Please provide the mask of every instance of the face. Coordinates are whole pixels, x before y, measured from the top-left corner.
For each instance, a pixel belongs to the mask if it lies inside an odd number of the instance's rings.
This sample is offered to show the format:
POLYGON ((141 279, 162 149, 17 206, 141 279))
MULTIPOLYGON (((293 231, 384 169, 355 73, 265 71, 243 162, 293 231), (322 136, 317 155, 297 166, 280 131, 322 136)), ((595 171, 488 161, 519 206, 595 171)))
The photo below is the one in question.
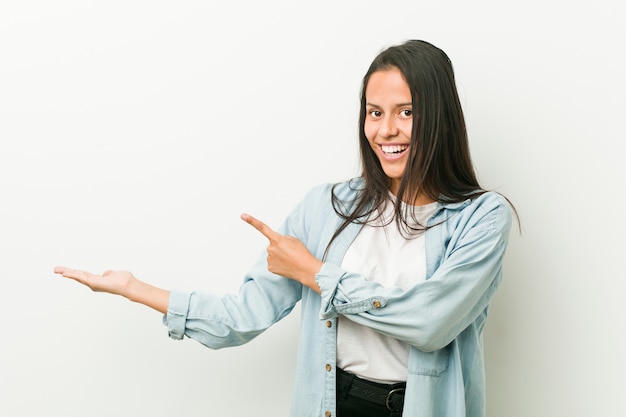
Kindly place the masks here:
POLYGON ((391 180, 391 193, 396 194, 408 160, 413 117, 411 92, 400 71, 396 68, 374 72, 370 77, 365 90, 366 106, 366 114, 364 126, 365 135, 370 145, 378 158, 385 173, 391 180))

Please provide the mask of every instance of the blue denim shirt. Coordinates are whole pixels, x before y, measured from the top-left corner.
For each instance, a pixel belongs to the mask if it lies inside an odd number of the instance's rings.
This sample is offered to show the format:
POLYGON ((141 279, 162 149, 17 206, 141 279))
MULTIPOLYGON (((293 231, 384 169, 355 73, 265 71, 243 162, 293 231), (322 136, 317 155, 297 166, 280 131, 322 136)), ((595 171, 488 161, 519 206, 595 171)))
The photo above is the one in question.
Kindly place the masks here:
MULTIPOLYGON (((485 412, 485 389, 482 336, 490 300, 501 279, 502 264, 511 225, 511 209, 505 199, 496 193, 488 192, 473 200, 450 204, 439 204, 428 223, 435 226, 426 231, 427 280, 405 291, 397 287, 387 288, 359 274, 341 270, 342 258, 362 226, 353 223, 334 241, 316 280, 321 289, 321 295, 294 281, 269 273, 264 255, 249 271, 237 295, 218 296, 194 292, 172 291, 165 320, 171 338, 181 339, 186 335, 213 349, 239 345, 247 342, 290 313, 298 302, 302 301, 302 320, 292 412, 292 417, 332 417, 336 415, 336 319, 340 315, 410 344, 407 387, 403 416, 428 417, 483 417, 485 412)), ((280 229, 281 233, 299 238, 315 256, 321 259, 328 243, 341 221, 331 205, 331 184, 315 187, 292 212, 280 229)), ((336 186, 335 194, 346 202, 352 201, 361 180, 353 180, 336 186)))

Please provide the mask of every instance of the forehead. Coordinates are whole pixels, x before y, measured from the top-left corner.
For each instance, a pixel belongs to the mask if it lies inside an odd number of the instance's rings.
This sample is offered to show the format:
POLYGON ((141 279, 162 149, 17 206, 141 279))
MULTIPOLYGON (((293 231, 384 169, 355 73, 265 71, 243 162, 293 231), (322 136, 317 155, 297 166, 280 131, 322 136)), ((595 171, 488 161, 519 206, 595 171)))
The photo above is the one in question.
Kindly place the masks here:
POLYGON ((396 68, 389 68, 391 69, 381 70, 372 73, 367 83, 365 93, 367 101, 374 100, 378 100, 401 99, 404 101, 411 101, 411 94, 410 89, 400 70, 396 68))

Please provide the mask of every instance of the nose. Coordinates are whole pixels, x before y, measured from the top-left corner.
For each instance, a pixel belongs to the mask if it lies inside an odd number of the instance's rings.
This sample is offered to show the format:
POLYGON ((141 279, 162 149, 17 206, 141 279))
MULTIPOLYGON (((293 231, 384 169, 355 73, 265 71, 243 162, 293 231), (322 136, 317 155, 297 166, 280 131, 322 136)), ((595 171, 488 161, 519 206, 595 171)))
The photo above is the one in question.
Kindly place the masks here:
POLYGON ((386 138, 390 138, 398 135, 398 128, 396 122, 395 117, 391 116, 386 116, 382 121, 378 132, 380 137, 386 138))

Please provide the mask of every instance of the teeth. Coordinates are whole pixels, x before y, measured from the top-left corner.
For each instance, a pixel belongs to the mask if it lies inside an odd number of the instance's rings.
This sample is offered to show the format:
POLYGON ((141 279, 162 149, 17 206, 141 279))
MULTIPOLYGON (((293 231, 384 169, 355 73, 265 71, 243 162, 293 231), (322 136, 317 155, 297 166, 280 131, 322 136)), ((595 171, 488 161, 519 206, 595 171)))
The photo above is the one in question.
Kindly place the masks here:
POLYGON ((383 152, 388 154, 391 153, 399 153, 405 150, 410 146, 407 145, 382 145, 381 148, 383 152))

